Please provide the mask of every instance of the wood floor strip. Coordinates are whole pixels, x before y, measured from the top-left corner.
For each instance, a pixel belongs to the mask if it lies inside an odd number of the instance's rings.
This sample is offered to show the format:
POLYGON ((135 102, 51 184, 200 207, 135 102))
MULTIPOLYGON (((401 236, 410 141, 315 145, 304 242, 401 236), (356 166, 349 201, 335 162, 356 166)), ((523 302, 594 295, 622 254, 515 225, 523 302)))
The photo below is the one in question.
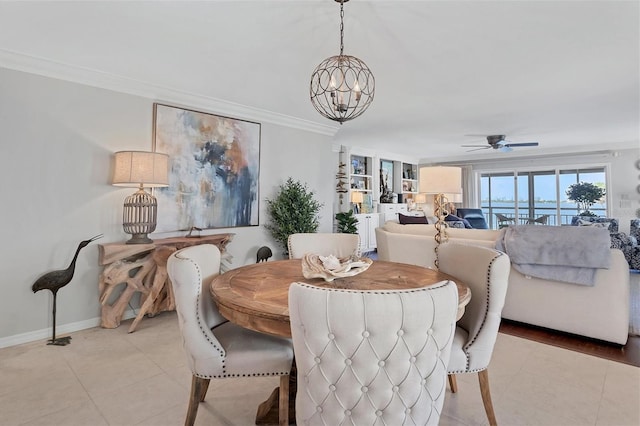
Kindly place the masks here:
POLYGON ((615 344, 557 331, 503 319, 499 331, 502 333, 574 351, 606 359, 640 367, 640 336, 629 336, 629 340, 625 346, 615 344))

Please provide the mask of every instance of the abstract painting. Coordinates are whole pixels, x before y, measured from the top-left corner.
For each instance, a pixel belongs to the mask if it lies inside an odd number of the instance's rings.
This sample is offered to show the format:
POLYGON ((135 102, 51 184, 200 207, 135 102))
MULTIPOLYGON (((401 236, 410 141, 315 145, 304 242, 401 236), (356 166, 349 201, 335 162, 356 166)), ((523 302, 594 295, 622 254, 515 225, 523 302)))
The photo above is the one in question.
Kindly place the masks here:
POLYGON ((195 227, 203 229, 254 226, 258 225, 260 139, 261 124, 160 104, 154 104, 154 151, 168 154, 170 159, 169 188, 156 188, 154 194, 158 201, 158 219, 157 232, 187 230, 195 227))

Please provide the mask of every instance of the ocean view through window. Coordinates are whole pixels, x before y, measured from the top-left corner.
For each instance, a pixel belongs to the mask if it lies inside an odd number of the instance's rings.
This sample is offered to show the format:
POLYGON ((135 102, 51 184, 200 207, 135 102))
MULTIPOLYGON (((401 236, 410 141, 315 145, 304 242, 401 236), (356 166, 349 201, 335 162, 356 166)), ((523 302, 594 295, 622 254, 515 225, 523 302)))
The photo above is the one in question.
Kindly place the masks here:
MULTIPOLYGON (((497 213, 514 219, 514 224, 532 224, 563 225, 571 223, 571 218, 580 212, 578 204, 568 199, 566 192, 571 183, 588 182, 606 189, 606 171, 604 167, 595 167, 582 169, 577 168, 533 171, 524 171, 485 173, 480 174, 480 192, 479 197, 482 209, 490 228, 497 229, 498 225, 497 213)), ((602 198, 589 209, 598 216, 607 216, 606 198, 602 198)))

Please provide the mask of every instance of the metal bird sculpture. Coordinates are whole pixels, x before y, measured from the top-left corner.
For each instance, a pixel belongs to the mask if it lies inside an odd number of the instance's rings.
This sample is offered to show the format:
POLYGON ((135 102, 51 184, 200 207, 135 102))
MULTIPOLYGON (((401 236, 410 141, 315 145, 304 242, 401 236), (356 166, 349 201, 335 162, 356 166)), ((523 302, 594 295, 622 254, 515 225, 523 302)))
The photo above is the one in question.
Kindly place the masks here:
POLYGON ((272 256, 272 252, 270 248, 266 246, 265 246, 258 248, 257 255, 257 262, 255 263, 261 263, 259 262, 265 261, 265 262, 272 256))
POLYGON ((40 290, 47 289, 53 293, 53 329, 52 338, 48 341, 47 345, 53 345, 62 346, 70 344, 71 336, 56 338, 56 299, 58 290, 68 284, 72 279, 74 274, 76 261, 80 250, 85 247, 91 242, 102 237, 102 233, 89 239, 80 242, 69 267, 63 270, 52 271, 38 278, 32 286, 32 291, 35 293, 40 290))

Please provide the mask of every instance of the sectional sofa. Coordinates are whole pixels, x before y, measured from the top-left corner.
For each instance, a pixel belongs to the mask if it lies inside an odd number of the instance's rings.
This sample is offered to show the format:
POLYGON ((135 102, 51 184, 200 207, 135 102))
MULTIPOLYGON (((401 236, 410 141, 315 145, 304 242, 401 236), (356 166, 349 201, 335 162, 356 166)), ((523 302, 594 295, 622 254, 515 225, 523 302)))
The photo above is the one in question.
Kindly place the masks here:
MULTIPOLYGON (((598 269, 595 276, 595 286, 586 286, 525 276, 512 267, 510 273, 508 290, 502 316, 507 319, 624 345, 628 339, 629 321, 629 269, 623 253, 617 249, 611 249, 610 265, 608 269, 598 269)), ((433 268, 435 256, 435 225, 419 224, 403 225, 393 222, 387 222, 376 230, 378 259, 414 264, 433 268)), ((496 242, 500 235, 500 230, 490 230, 448 228, 449 242, 478 245, 495 248, 496 242)), ((460 267, 464 268, 464 259, 460 259, 460 267)))

